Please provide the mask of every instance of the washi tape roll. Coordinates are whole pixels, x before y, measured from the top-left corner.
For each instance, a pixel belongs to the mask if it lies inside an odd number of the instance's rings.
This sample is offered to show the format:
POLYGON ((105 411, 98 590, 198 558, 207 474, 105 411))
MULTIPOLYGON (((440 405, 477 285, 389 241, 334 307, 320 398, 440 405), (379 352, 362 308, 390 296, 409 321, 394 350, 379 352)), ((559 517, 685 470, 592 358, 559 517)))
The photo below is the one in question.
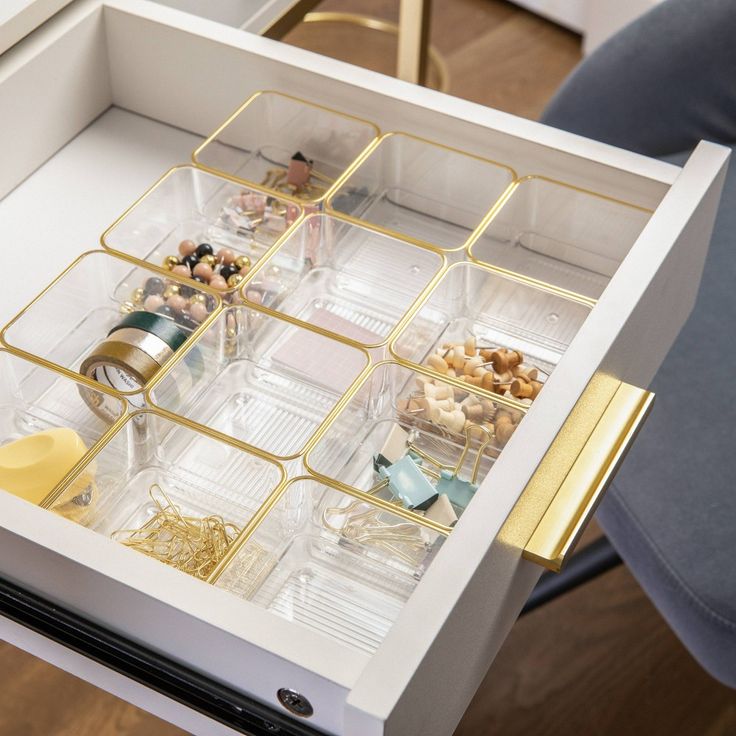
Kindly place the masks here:
POLYGON ((164 341, 172 351, 176 351, 183 345, 187 338, 186 333, 181 329, 169 318, 148 311, 135 311, 128 314, 108 333, 108 337, 121 329, 134 328, 154 335, 164 341))
MULTIPOLYGON (((126 393, 128 400, 133 407, 139 409, 145 407, 145 398, 142 390, 162 367, 187 340, 187 335, 173 320, 158 314, 142 311, 137 311, 128 314, 110 330, 106 340, 97 345, 85 359, 80 367, 80 373, 119 392, 126 393)), ((188 392, 204 373, 204 361, 199 350, 194 346, 184 358, 183 363, 189 370, 177 373, 176 389, 180 396, 188 392)), ((101 400, 101 394, 88 388, 80 388, 82 397, 96 414, 107 421, 112 420, 108 409, 101 400)))
MULTIPOLYGON (((80 373, 102 384, 121 392, 133 392, 140 391, 160 369, 162 364, 157 362, 149 353, 133 344, 110 338, 98 344, 82 363, 80 373)), ((142 408, 144 404, 143 394, 128 396, 129 401, 138 408, 142 408)))
POLYGON ((137 348, 145 353, 158 364, 162 365, 174 355, 174 351, 169 344, 155 334, 140 329, 129 327, 112 330, 107 339, 125 343, 137 348))

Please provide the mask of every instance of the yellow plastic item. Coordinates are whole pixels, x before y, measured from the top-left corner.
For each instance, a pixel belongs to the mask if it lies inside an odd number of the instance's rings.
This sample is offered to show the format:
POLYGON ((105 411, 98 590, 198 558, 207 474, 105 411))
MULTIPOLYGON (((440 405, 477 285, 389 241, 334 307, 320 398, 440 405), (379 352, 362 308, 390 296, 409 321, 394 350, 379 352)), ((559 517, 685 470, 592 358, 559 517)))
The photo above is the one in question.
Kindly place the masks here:
POLYGON ((87 453, 87 448, 80 436, 74 430, 67 428, 55 428, 36 433, 9 443, 0 447, 0 488, 38 505, 58 484, 71 469, 87 453))

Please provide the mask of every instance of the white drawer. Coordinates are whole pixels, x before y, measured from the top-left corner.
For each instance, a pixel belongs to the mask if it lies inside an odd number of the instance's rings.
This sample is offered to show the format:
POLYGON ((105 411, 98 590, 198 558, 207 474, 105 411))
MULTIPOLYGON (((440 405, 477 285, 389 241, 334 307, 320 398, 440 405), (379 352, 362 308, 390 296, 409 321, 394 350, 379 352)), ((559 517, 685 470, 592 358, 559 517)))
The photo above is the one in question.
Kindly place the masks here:
MULTIPOLYGON (((0 494, 0 576, 122 636, 285 713, 275 693, 288 687, 308 697, 315 712, 304 724, 329 734, 448 736, 455 727, 543 568, 522 556, 554 559, 579 532, 597 498, 561 483, 573 460, 581 456, 572 479, 597 489, 605 478, 585 478, 585 468, 613 470, 620 459, 610 445, 602 455, 585 445, 607 405, 610 412, 593 439, 626 442, 635 427, 614 422, 610 400, 621 381, 646 388, 693 306, 727 161, 727 148, 702 142, 682 169, 315 55, 142 0, 78 0, 0 57, 0 138, 4 144, 0 183, 0 228, 6 249, 32 255, 23 259, 22 277, 5 284, 0 300, 0 323, 5 323, 78 254, 98 247, 100 233, 170 166, 186 162, 197 145, 248 96, 260 89, 280 90, 373 121, 385 132, 401 130, 510 165, 520 175, 543 175, 654 211, 529 411, 377 650, 371 656, 178 572, 8 494, 0 494)), ((157 699, 127 696, 173 720, 179 717, 157 699)), ((627 403, 619 410, 627 421, 637 413, 627 403)), ((201 723, 180 721, 181 725, 210 733, 201 723)), ((95 679, 100 673, 80 666, 82 674, 95 679)), ((114 678, 102 681, 115 690, 114 678)))

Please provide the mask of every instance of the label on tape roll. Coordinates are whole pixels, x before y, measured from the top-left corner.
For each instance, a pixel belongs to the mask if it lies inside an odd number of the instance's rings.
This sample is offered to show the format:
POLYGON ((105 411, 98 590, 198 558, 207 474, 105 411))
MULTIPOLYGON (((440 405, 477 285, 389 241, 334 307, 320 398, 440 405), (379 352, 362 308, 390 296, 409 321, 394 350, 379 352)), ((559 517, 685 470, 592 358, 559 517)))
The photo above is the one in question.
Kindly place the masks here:
MULTIPOLYGON (((107 364, 99 366, 93 370, 92 376, 97 382, 121 392, 139 391, 143 388, 139 381, 127 372, 116 366, 107 364)), ((145 401, 143 393, 141 393, 130 395, 126 397, 130 404, 136 408, 145 408, 145 401)))

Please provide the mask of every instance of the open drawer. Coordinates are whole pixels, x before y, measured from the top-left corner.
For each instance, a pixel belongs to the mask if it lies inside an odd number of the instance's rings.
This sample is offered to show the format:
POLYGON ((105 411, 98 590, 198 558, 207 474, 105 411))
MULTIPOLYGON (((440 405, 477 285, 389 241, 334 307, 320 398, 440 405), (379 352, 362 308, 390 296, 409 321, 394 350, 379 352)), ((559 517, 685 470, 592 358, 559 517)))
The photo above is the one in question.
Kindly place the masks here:
MULTIPOLYGON (((479 330, 501 345, 505 334, 522 341, 544 373, 543 387, 532 403, 498 395, 504 411, 525 415, 483 469, 483 479, 456 525, 415 520, 413 509, 397 509, 398 523, 418 525, 432 559, 392 574, 392 585, 358 606, 374 623, 354 647, 354 627, 331 628, 299 621, 296 589, 289 600, 266 586, 254 597, 227 567, 199 580, 118 544, 96 526, 86 528, 4 493, 0 494, 0 578, 48 603, 50 618, 57 606, 118 638, 149 664, 134 679, 166 694, 156 677, 156 659, 189 672, 166 698, 118 678, 5 620, 3 635, 195 733, 269 733, 284 733, 446 736, 452 732, 541 572, 540 564, 558 567, 582 528, 650 404, 648 396, 625 385, 647 387, 694 304, 726 165, 727 149, 702 142, 682 169, 587 140, 139 0, 77 0, 0 57, 0 137, 5 144, 0 179, 0 228, 5 242, 33 254, 33 267, 6 285, 0 298, 0 323, 6 323, 78 255, 97 246, 101 233, 170 168, 183 163, 241 102, 260 90, 274 90, 370 121, 384 133, 398 131, 508 167, 517 177, 492 208, 464 227, 460 247, 432 250, 426 217, 420 233, 401 242, 429 260, 414 305, 369 338, 342 319, 320 324, 319 338, 368 359, 348 381, 353 404, 328 397, 332 428, 364 399, 367 385, 380 403, 401 399, 401 379, 375 381, 376 372, 412 372, 462 388, 462 382, 428 360, 450 330, 479 330), (261 725, 234 712, 203 718, 202 683, 251 699, 261 725), (509 312, 503 325, 493 318, 498 305, 469 300, 487 279, 501 284, 494 293, 525 294, 526 315, 509 312), (548 205, 559 220, 540 224, 527 215, 548 205), (558 244, 566 224, 582 234, 574 243, 558 244), (515 244, 523 250, 507 258, 504 250, 515 244), (605 233, 619 235, 610 246, 605 233), (583 242, 594 231, 594 246, 583 242)), ((323 516, 308 517, 287 541, 268 522, 296 496, 331 515, 362 491, 357 478, 340 470, 340 446, 322 423, 299 453, 284 450, 258 508, 249 505, 238 522, 253 531, 252 542, 282 562, 285 577, 307 556, 327 586, 337 585, 356 564, 308 532, 323 516), (317 479, 297 481, 312 469, 317 479)), ((383 226, 382 239, 402 238, 414 218, 395 219, 395 207, 377 206, 379 192, 361 178, 374 147, 344 181, 348 194, 375 198, 348 212, 328 197, 326 214, 303 219, 285 240, 300 254, 300 227, 339 216, 360 232, 383 226)), ((303 330, 305 283, 296 274, 292 291, 270 304, 243 289, 244 311, 303 330)), ((255 439, 218 429, 217 445, 271 462, 255 439)), ((165 375, 148 395, 157 416, 176 423, 180 405, 168 399, 165 375)), ((113 440, 97 454, 97 468, 105 468, 113 440)), ((364 575, 376 575, 382 561, 371 558, 364 575)), ((251 552, 246 543, 227 562, 251 552)), ((136 416, 115 427, 124 433, 136 416)), ((393 513, 379 498, 379 512, 393 513)))

